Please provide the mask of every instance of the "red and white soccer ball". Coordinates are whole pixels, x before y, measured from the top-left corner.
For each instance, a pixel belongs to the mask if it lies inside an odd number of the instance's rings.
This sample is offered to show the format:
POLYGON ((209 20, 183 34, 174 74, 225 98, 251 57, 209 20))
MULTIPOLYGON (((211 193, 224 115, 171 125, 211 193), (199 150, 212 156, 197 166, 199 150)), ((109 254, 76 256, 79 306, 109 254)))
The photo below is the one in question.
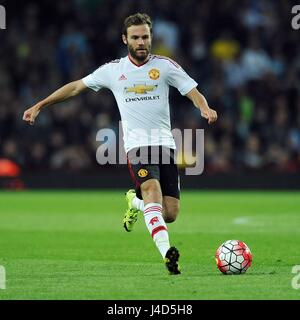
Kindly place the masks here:
POLYGON ((219 269, 223 274, 240 274, 245 273, 252 263, 252 255, 250 250, 248 246, 243 242, 239 240, 228 240, 221 245, 217 250, 216 255, 216 262, 219 269))

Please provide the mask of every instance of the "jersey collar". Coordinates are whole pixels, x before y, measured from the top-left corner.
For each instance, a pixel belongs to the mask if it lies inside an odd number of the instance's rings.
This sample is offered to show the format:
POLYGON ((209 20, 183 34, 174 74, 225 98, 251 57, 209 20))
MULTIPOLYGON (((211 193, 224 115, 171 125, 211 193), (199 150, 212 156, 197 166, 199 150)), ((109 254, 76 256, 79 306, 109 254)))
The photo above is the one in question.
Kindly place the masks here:
POLYGON ((147 63, 147 61, 148 63, 151 57, 151 54, 148 55, 148 59, 144 61, 144 62, 140 64, 136 64, 133 60, 130 54, 128 54, 128 58, 131 63, 138 67, 140 67, 147 63))

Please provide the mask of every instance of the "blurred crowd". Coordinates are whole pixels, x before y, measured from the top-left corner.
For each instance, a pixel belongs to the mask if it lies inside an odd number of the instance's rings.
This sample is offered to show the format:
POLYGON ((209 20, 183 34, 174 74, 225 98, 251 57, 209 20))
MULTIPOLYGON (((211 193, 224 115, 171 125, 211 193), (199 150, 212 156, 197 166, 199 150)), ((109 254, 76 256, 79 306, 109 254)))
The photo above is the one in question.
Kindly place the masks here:
POLYGON ((120 116, 112 93, 108 89, 95 93, 91 90, 71 100, 49 108, 40 114, 36 123, 32 128, 21 121, 24 110, 47 96, 65 83, 82 78, 104 63, 126 55, 126 48, 121 41, 121 30, 125 16, 137 12, 146 12, 152 17, 154 24, 154 35, 153 52, 173 58, 199 83, 198 88, 205 96, 210 106, 218 111, 219 121, 211 127, 200 117, 199 112, 186 97, 182 97, 174 88, 170 92, 172 128, 205 128, 205 171, 210 172, 230 172, 240 170, 296 172, 300 169, 300 32, 292 29, 291 0, 226 0, 222 1, 174 0, 74 0, 54 1, 50 0, 17 2, 11 0, 4 3, 7 13, 7 29, 0 32, 0 159, 10 159, 25 171, 56 170, 93 170, 97 168, 96 153, 99 143, 96 139, 97 131, 102 128, 110 128, 118 132, 120 116))

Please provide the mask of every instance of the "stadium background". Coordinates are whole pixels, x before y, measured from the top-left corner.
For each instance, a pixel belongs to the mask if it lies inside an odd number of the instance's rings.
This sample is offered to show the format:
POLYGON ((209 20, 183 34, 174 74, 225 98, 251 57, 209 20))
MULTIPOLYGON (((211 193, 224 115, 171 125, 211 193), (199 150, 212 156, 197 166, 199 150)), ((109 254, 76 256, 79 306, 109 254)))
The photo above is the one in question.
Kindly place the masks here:
POLYGON ((171 57, 179 63, 199 84, 198 88, 206 97, 210 105, 218 111, 219 119, 215 125, 209 127, 190 102, 175 90, 171 90, 172 128, 205 128, 205 167, 202 176, 182 176, 184 186, 198 188, 299 188, 300 152, 300 51, 299 32, 291 28, 291 13, 292 1, 280 0, 176 1, 166 0, 124 1, 68 0, 61 2, 46 0, 41 1, 2 1, 7 11, 7 29, 0 32, 0 161, 1 186, 5 188, 58 187, 96 187, 127 188, 131 182, 125 165, 100 166, 96 160, 96 151, 100 144, 96 140, 96 132, 102 128, 111 128, 118 132, 119 113, 111 91, 103 90, 97 94, 90 91, 69 101, 49 108, 41 113, 34 127, 27 126, 22 120, 24 110, 66 83, 83 77, 105 62, 126 55, 126 49, 121 41, 121 30, 123 21, 126 16, 135 12, 147 12, 154 20, 154 39, 153 52, 171 57))

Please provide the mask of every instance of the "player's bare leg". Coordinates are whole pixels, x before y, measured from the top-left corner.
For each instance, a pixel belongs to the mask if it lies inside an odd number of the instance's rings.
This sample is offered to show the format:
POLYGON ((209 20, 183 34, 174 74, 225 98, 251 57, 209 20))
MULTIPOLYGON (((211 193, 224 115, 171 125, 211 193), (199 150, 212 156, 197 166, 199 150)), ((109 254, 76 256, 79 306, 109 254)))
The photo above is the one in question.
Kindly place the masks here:
POLYGON ((163 199, 163 217, 166 223, 171 223, 175 221, 179 213, 180 207, 180 200, 174 197, 166 196, 164 196, 163 199))

